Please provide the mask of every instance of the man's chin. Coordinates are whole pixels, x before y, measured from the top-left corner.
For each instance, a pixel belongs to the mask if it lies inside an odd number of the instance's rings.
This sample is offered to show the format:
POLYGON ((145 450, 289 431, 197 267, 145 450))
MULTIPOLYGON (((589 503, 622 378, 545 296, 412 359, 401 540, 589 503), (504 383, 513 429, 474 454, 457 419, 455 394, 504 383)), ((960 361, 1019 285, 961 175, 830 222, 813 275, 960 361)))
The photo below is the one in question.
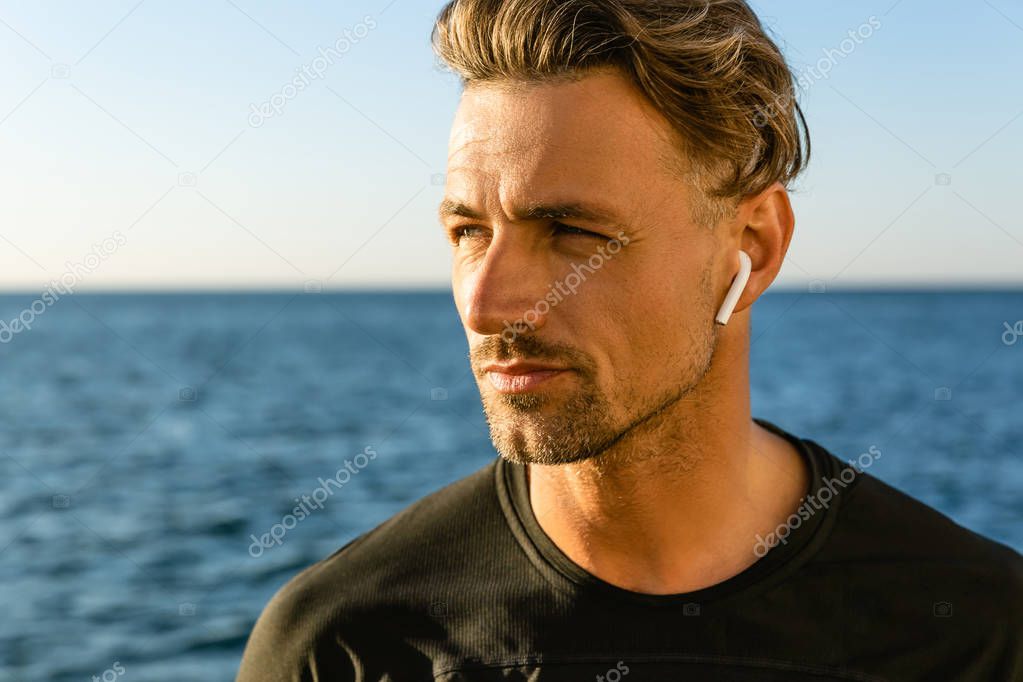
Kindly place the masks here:
POLYGON ((507 461, 519 464, 560 465, 583 461, 598 455, 604 449, 595 446, 590 439, 580 437, 579 431, 570 427, 560 426, 553 430, 537 423, 523 423, 522 419, 513 424, 505 423, 498 426, 491 426, 491 439, 498 453, 507 461))
POLYGON ((495 447, 499 455, 505 460, 515 464, 549 466, 565 465, 583 461, 591 458, 594 454, 581 452, 571 452, 567 450, 548 451, 541 448, 531 448, 503 447, 495 442, 495 447))
POLYGON ((541 390, 512 393, 487 392, 483 394, 484 409, 494 445, 504 459, 515 463, 548 465, 565 464, 582 461, 598 455, 613 441, 617 433, 610 403, 597 391, 584 386, 579 389, 541 390))

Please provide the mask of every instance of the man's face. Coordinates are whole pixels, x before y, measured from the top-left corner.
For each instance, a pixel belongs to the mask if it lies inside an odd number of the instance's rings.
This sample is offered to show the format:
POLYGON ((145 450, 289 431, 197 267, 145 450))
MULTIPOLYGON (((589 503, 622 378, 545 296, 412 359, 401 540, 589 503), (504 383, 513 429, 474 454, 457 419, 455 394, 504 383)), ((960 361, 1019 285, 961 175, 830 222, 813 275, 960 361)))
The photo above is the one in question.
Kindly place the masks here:
POLYGON ((464 94, 452 129, 442 221, 453 245, 453 293, 470 346, 470 358, 496 449, 511 461, 545 464, 574 462, 597 456, 634 429, 657 422, 651 419, 691 394, 709 368, 716 340, 716 307, 711 264, 716 246, 713 230, 692 222, 692 192, 662 161, 671 151, 667 123, 622 76, 600 71, 575 82, 527 86, 472 85, 464 94))

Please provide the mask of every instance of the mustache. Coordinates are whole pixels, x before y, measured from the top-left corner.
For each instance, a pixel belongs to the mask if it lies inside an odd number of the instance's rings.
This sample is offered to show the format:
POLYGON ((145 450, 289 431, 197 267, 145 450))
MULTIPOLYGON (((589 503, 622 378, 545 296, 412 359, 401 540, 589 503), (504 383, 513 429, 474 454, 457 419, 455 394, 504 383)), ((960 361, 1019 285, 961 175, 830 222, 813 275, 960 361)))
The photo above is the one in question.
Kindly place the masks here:
POLYGON ((481 367, 490 362, 505 362, 518 359, 548 361, 572 367, 587 375, 591 373, 594 366, 592 359, 580 350, 565 344, 543 341, 532 335, 517 336, 513 341, 507 341, 499 334, 485 337, 476 347, 470 349, 470 363, 475 373, 481 374, 481 367))

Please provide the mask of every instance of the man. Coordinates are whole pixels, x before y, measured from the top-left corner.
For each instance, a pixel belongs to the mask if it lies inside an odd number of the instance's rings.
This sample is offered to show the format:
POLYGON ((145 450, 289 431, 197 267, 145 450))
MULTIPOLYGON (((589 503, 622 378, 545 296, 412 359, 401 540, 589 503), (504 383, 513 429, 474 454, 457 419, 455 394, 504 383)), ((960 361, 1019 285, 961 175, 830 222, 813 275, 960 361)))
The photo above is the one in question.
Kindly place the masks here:
POLYGON ((450 138, 446 193, 440 216, 453 250, 453 293, 470 345, 470 358, 499 458, 483 469, 423 499, 295 577, 270 602, 250 637, 238 680, 261 680, 1023 680, 1023 558, 1009 548, 979 536, 862 471, 882 453, 874 447, 848 464, 818 445, 750 415, 748 366, 751 306, 776 278, 795 225, 785 185, 805 167, 809 147, 789 68, 743 0, 455 0, 443 8, 434 31, 435 49, 466 83, 450 138))

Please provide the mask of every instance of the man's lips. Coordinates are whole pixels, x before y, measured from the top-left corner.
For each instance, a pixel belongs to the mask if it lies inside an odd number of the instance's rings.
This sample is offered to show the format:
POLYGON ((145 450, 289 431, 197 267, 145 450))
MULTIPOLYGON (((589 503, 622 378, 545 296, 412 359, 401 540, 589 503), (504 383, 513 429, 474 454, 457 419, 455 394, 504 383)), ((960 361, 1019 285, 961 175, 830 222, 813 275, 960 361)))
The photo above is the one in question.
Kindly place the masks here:
POLYGON ((488 363, 483 369, 492 385, 501 393, 519 393, 531 390, 555 377, 569 373, 571 368, 546 364, 522 361, 507 363, 488 363))

